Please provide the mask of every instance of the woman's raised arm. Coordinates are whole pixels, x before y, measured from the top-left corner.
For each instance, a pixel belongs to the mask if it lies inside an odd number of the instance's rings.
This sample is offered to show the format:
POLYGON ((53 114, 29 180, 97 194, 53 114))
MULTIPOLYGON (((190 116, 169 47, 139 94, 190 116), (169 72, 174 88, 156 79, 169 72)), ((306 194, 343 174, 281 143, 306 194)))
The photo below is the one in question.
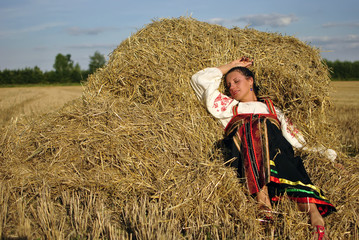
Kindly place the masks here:
POLYGON ((243 57, 240 59, 238 59, 226 64, 222 65, 218 67, 217 68, 221 70, 222 74, 224 75, 231 69, 235 67, 248 67, 252 65, 253 63, 253 59, 249 59, 248 57, 243 57))

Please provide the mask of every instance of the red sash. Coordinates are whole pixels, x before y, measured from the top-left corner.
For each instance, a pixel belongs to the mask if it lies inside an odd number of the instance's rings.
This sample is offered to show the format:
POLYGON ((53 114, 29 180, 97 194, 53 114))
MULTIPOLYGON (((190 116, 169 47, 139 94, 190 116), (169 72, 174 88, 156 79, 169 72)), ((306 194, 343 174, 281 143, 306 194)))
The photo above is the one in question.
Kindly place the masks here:
POLYGON ((267 105, 270 113, 268 114, 238 114, 236 105, 233 109, 235 115, 228 124, 225 131, 227 137, 233 137, 233 140, 237 148, 241 154, 248 187, 251 195, 261 190, 263 186, 270 182, 270 160, 268 144, 267 123, 265 122, 269 121, 275 124, 279 129, 280 125, 272 101, 269 99, 263 99, 267 105))

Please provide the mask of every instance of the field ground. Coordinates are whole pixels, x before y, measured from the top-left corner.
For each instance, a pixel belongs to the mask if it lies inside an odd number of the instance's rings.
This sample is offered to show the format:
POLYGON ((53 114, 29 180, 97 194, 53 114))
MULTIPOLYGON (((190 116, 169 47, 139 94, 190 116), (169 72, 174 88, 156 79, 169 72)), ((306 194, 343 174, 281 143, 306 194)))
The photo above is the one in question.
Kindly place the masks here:
POLYGON ((340 134, 339 139, 342 146, 343 151, 348 153, 351 156, 355 156, 359 154, 359 81, 352 81, 348 82, 344 81, 334 81, 332 83, 333 91, 331 92, 331 96, 333 104, 333 113, 334 121, 339 129, 340 134))
POLYGON ((24 87, 4 88, 0 88, 0 126, 3 126, 13 118, 23 115, 41 114, 56 110, 61 107, 66 103, 72 100, 81 96, 83 90, 83 86, 48 86, 44 87, 24 87))
POLYGON ((334 103, 338 106, 354 106, 359 107, 359 81, 333 81, 330 86, 332 86, 334 91, 331 93, 331 97, 334 103))

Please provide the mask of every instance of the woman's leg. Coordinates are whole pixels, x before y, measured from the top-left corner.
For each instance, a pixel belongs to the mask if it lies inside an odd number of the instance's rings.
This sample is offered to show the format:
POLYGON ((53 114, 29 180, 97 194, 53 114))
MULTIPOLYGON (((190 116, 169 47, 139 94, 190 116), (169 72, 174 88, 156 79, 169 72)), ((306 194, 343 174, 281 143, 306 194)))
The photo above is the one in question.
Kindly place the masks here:
POLYGON ((299 210, 303 212, 307 212, 310 218, 311 225, 314 227, 318 225, 323 226, 324 226, 324 220, 317 208, 316 204, 312 203, 298 203, 299 210))
MULTIPOLYGON (((317 208, 316 204, 312 203, 298 203, 299 210, 303 212, 307 212, 310 218, 311 225, 314 227, 318 225, 323 226, 324 226, 324 220, 317 208)), ((271 204, 268 192, 268 190, 267 186, 264 186, 261 191, 257 193, 256 198, 259 205, 267 207, 271 209, 271 204)))
POLYGON ((256 199, 258 203, 260 206, 263 205, 271 209, 271 204, 268 192, 268 190, 267 186, 264 186, 256 195, 256 199))
POLYGON ((265 223, 272 223, 274 219, 273 218, 273 214, 267 186, 265 186, 260 190, 262 191, 257 192, 256 196, 257 204, 258 202, 259 218, 256 220, 258 220, 265 223))
POLYGON ((307 212, 310 218, 310 221, 313 228, 313 239, 323 240, 327 240, 328 238, 325 232, 324 224, 324 220, 317 208, 316 204, 312 203, 298 203, 298 206, 301 211, 306 212, 307 212))

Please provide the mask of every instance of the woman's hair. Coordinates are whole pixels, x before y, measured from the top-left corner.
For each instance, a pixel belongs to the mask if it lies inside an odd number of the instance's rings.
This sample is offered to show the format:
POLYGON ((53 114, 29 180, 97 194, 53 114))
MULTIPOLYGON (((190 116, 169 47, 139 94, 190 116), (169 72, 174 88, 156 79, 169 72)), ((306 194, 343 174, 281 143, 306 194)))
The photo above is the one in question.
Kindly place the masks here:
POLYGON ((229 89, 228 89, 226 81, 228 74, 235 71, 239 72, 244 75, 247 80, 251 76, 253 80, 253 90, 256 95, 258 95, 258 91, 259 89, 255 81, 255 77, 253 72, 247 68, 245 67, 235 67, 231 69, 224 75, 224 85, 226 93, 229 93, 229 89))

